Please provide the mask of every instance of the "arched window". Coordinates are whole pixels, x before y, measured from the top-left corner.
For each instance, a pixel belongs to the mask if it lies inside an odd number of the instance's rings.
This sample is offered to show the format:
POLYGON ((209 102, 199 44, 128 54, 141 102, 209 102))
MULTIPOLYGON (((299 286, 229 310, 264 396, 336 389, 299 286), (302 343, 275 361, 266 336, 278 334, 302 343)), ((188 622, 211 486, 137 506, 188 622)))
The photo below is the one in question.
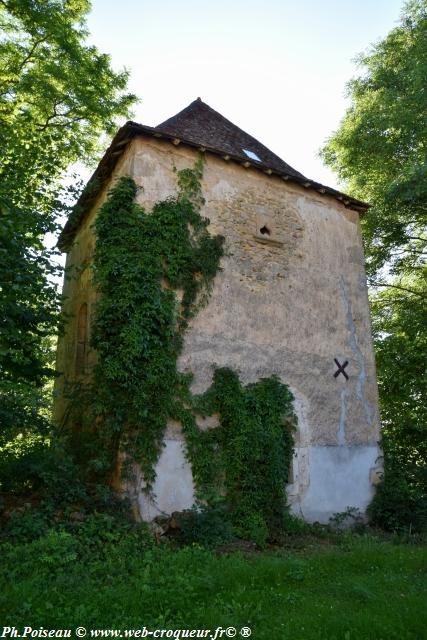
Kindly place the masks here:
POLYGON ((80 307, 78 315, 77 332, 76 354, 75 367, 75 371, 76 375, 81 375, 85 373, 86 368, 87 346, 87 304, 83 303, 80 307))

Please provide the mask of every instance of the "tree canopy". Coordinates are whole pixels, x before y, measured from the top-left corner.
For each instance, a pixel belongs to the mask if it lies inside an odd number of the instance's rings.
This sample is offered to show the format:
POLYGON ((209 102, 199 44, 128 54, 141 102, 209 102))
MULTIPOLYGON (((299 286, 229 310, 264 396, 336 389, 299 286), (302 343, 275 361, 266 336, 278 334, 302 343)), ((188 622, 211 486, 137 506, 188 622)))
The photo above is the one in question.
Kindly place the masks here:
POLYGON ((91 6, 87 0, 45 0, 39 3, 28 0, 0 0, 0 28, 3 34, 0 41, 0 161, 0 178, 3 190, 7 191, 14 204, 28 206, 35 199, 39 205, 39 189, 47 189, 72 161, 93 159, 101 131, 113 131, 117 116, 126 116, 135 97, 125 92, 128 76, 126 71, 116 72, 111 68, 109 56, 86 44, 87 31, 84 20, 91 6))
POLYGON ((406 5, 400 25, 366 54, 359 57, 358 61, 364 73, 349 82, 347 89, 351 103, 338 130, 329 140, 323 151, 323 158, 337 173, 351 193, 370 202, 372 207, 363 222, 364 233, 369 272, 372 283, 376 282, 384 264, 394 275, 405 275, 422 266, 426 255, 427 179, 427 4, 426 0, 414 0, 406 5))
POLYGON ((427 433, 427 322, 426 305, 427 283, 427 38, 427 0, 413 0, 405 5, 400 24, 366 54, 358 58, 362 73, 348 83, 348 93, 351 103, 338 129, 331 137, 323 150, 323 158, 338 174, 347 189, 352 195, 370 202, 372 206, 362 221, 369 280, 372 287, 371 298, 383 427, 383 443, 389 472, 404 474, 411 481, 427 484, 427 452, 425 444, 427 433))
POLYGON ((54 334, 58 316, 59 299, 53 277, 58 274, 58 267, 53 259, 55 251, 47 249, 44 243, 45 234, 56 232, 58 216, 66 206, 59 197, 60 182, 67 168, 78 159, 83 161, 94 160, 101 132, 111 132, 118 117, 127 117, 135 96, 125 92, 128 76, 126 71, 117 72, 112 69, 109 57, 86 43, 88 33, 85 22, 91 4, 86 0, 0 0, 0 420, 3 430, 11 429, 13 433, 38 420, 41 388, 47 376, 53 373, 49 360, 49 336, 54 334))

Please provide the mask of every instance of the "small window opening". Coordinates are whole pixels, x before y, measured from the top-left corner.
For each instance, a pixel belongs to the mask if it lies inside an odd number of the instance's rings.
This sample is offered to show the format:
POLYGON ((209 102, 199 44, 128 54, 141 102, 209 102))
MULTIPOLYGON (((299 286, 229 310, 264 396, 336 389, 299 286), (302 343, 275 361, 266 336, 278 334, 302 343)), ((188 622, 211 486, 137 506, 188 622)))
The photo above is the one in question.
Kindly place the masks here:
POLYGON ((261 162, 261 160, 257 154, 251 150, 243 149, 243 151, 247 157, 248 157, 253 160, 260 162, 261 162))
POLYGON ((265 225, 260 228, 260 232, 263 236, 264 235, 270 236, 271 233, 269 228, 265 225))
POLYGON ((83 303, 79 309, 77 329, 76 357, 75 366, 75 371, 76 375, 84 375, 86 368, 87 344, 87 304, 83 303))

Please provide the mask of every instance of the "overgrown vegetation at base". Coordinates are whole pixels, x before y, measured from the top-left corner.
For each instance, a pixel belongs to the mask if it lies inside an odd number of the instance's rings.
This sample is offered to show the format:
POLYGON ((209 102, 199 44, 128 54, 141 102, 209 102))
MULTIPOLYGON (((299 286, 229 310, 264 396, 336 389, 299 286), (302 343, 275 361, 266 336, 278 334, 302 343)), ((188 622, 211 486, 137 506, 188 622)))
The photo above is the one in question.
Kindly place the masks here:
POLYGON ((222 495, 236 534, 262 544, 268 539, 277 538, 284 527, 286 515, 286 495, 285 491, 293 449, 292 429, 296 420, 293 414, 293 397, 288 388, 274 376, 243 387, 236 373, 229 369, 224 368, 215 370, 212 386, 201 396, 189 398, 193 411, 182 412, 181 417, 198 495, 210 505, 219 504, 222 495), (195 418, 195 413, 204 417, 218 415, 219 426, 203 431, 198 428, 195 418))
POLYGON ((7 625, 75 629, 78 625, 96 629, 183 628, 250 627, 256 640, 407 640, 420 640, 426 637, 427 613, 426 547, 385 542, 373 537, 340 533, 332 543, 327 537, 322 540, 306 539, 306 546, 297 552, 284 548, 256 553, 219 554, 194 546, 173 550, 163 545, 155 545, 143 530, 123 534, 109 533, 105 526, 94 522, 93 527, 103 539, 96 545, 94 533, 82 528, 79 536, 56 531, 28 545, 1 545, 0 592, 0 617, 7 625))
MULTIPOLYGON (((387 477, 378 487, 375 495, 367 511, 369 517, 372 524, 386 531, 403 532, 425 532, 427 528, 427 495, 425 489, 426 479, 422 477, 416 481, 404 474, 401 469, 394 469, 391 463, 387 471, 387 477)), ((422 467, 418 470, 415 466, 415 470, 425 474, 426 470, 422 467)))
POLYGON ((28 437, 22 439, 22 448, 0 456, 0 481, 2 489, 0 496, 0 540, 12 540, 16 542, 29 542, 47 534, 54 535, 59 531, 72 533, 81 528, 91 532, 94 541, 102 538, 105 532, 106 540, 112 529, 121 532, 128 530, 132 524, 127 501, 118 498, 110 488, 100 484, 84 482, 79 466, 73 461, 68 448, 62 445, 59 441, 52 445, 47 441, 40 440, 29 442, 28 437))
POLYGON ((191 377, 176 370, 186 324, 206 300, 222 256, 222 238, 208 235, 208 221, 200 217, 202 164, 177 173, 179 196, 157 204, 149 215, 134 203, 136 185, 129 178, 120 181, 98 219, 94 277, 101 295, 92 341, 100 356, 91 387, 80 387, 80 410, 89 402, 91 412, 75 411, 69 434, 59 433, 50 422, 54 335, 58 322, 59 298, 53 278, 57 275, 56 250, 44 247, 44 235, 56 233, 58 214, 68 210, 70 198, 61 204, 59 185, 68 166, 76 160, 94 160, 101 132, 113 132, 115 117, 127 117, 135 97, 125 93, 127 73, 114 73, 108 58, 86 43, 88 0, 5 1, 0 3, 0 147, 0 410, 0 615, 4 625, 75 629, 78 625, 96 629, 185 628, 250 627, 254 640, 418 640, 427 637, 427 549, 418 543, 427 524, 426 355, 426 140, 427 0, 409 1, 400 25, 362 61, 365 74, 350 85, 352 104, 340 130, 329 143, 325 158, 339 171, 352 194, 374 204, 363 222, 370 284, 377 287, 372 311, 382 409, 386 475, 369 510, 373 523, 403 536, 378 539, 351 508, 334 518, 337 528, 352 519, 360 535, 307 524, 288 515, 284 490, 292 451, 292 396, 275 376, 244 385, 232 369, 216 369, 211 388, 199 397, 191 393, 191 377), (156 541, 153 530, 132 521, 128 502, 117 497, 108 485, 120 462, 139 461, 150 486, 168 418, 181 422, 196 483, 198 506, 176 517, 178 526, 156 541), (198 418, 217 416, 219 426, 204 431, 198 418))

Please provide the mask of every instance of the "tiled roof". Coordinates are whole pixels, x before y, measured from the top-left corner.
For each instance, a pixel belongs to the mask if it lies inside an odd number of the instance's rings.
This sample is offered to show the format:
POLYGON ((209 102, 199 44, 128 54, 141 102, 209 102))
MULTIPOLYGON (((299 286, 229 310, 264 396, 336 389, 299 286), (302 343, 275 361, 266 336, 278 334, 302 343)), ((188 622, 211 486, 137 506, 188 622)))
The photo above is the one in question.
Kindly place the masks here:
POLYGON ((363 213, 369 205, 324 185, 308 179, 291 167, 253 137, 246 133, 203 102, 198 98, 182 111, 156 127, 150 127, 132 122, 128 122, 120 128, 82 193, 60 235, 58 241, 59 248, 65 251, 69 248, 80 225, 112 173, 118 160, 134 137, 147 136, 166 140, 177 144, 181 143, 219 156, 229 161, 238 162, 246 167, 261 170, 268 174, 277 176, 316 191, 321 194, 331 196, 343 203, 347 207, 363 213))
POLYGON ((254 138, 242 130, 198 98, 179 113, 158 125, 157 129, 196 144, 220 150, 224 154, 239 158, 243 161, 254 160, 254 164, 258 163, 280 172, 284 172, 295 177, 304 178, 302 174, 291 167, 279 157, 254 138))

